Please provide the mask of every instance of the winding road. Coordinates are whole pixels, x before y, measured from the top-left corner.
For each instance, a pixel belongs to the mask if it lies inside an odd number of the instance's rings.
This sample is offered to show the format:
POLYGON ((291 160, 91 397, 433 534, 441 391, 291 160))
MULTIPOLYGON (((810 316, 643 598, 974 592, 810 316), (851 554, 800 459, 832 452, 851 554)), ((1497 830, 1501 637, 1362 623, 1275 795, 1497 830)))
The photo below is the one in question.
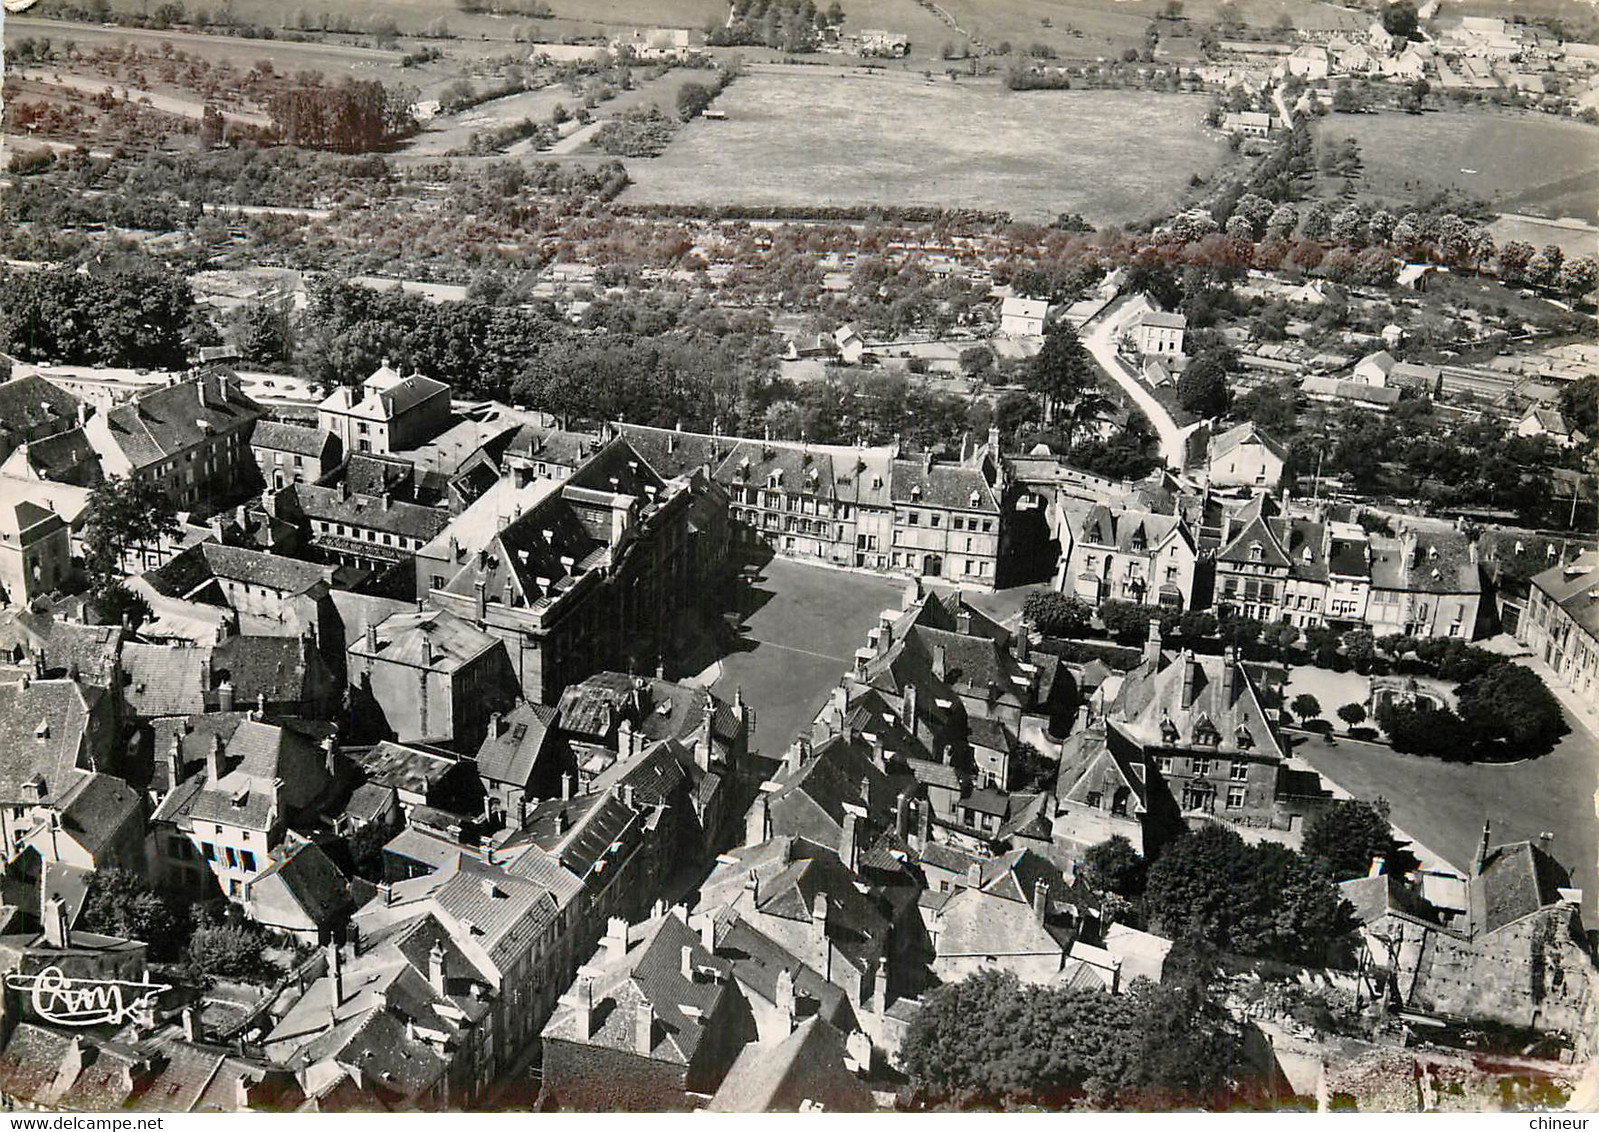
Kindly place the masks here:
POLYGON ((1085 325, 1082 342, 1099 365, 1143 412, 1156 430, 1162 457, 1168 467, 1180 471, 1185 463, 1185 438, 1197 425, 1179 426, 1171 414, 1117 354, 1116 345, 1123 331, 1125 310, 1132 302, 1131 297, 1118 300, 1085 325))

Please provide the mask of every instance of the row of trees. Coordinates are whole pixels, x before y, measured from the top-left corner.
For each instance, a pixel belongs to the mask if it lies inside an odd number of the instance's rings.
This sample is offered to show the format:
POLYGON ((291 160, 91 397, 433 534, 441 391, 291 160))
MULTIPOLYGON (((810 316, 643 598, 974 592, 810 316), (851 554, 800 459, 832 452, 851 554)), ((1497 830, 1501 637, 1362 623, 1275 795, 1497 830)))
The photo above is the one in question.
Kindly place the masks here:
POLYGON ((193 328, 193 294, 184 276, 150 257, 118 257, 83 272, 64 267, 36 270, 0 268, 0 349, 28 361, 138 368, 177 369, 186 365, 186 337, 193 328))
POLYGON ((301 75, 294 84, 283 87, 270 97, 267 108, 273 123, 290 145, 348 154, 362 153, 384 149, 417 129, 411 108, 417 94, 414 90, 386 86, 378 81, 347 78, 335 84, 324 84, 314 75, 301 75))

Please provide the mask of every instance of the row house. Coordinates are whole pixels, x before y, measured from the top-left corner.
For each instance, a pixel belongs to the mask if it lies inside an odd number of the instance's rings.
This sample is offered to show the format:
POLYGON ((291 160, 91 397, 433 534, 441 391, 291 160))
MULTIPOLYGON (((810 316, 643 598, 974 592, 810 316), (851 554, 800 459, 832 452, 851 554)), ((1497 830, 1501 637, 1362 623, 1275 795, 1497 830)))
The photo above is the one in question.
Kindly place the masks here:
POLYGON ((695 588, 693 530, 689 523, 694 486, 684 479, 664 480, 623 440, 613 440, 567 481, 501 529, 474 555, 461 551, 428 579, 429 601, 503 640, 525 697, 539 703, 555 703, 564 686, 602 669, 650 668, 667 645, 674 612, 688 606, 695 588))
POLYGON ((1517 636, 1554 672, 1555 678, 1591 704, 1599 685, 1599 556, 1590 551, 1566 565, 1552 567, 1532 578, 1526 610, 1519 623, 1517 636))
POLYGON ((242 392, 236 376, 224 371, 211 371, 142 393, 129 402, 90 417, 84 426, 85 437, 98 455, 106 476, 140 479, 158 486, 176 507, 191 507, 237 495, 253 483, 256 472, 249 444, 255 426, 264 414, 263 408, 242 392))
POLYGON ((329 563, 366 569, 382 574, 409 563, 413 555, 443 530, 450 518, 448 510, 394 498, 388 491, 374 496, 352 491, 348 478, 335 487, 299 483, 267 496, 269 513, 301 527, 315 553, 329 563))
POLYGON ((1180 516, 1095 504, 1086 509, 1064 508, 1066 520, 1062 533, 1062 590, 1095 606, 1110 600, 1143 604, 1181 611, 1192 607, 1199 545, 1188 525, 1180 516))
POLYGON ((164 621, 170 617, 181 621, 186 616, 224 610, 232 611, 240 622, 314 630, 319 620, 319 606, 328 599, 337 574, 333 567, 208 540, 183 550, 161 566, 129 581, 128 585, 149 603, 156 619, 164 621))
POLYGON ((250 438, 250 446, 261 480, 269 490, 278 491, 291 484, 317 483, 338 468, 343 452, 342 443, 336 433, 322 429, 270 420, 260 420, 250 438))
POLYGON ((344 385, 337 388, 317 406, 318 428, 337 437, 346 453, 388 453, 418 446, 449 427, 451 386, 420 374, 404 375, 390 367, 386 358, 380 367, 361 383, 359 390, 344 385))
POLYGON ((1476 543, 1466 533, 1449 528, 1402 526, 1396 537, 1378 536, 1371 537, 1371 577, 1366 624, 1375 633, 1476 640, 1482 630, 1483 584, 1476 543))
POLYGON ((336 774, 336 747, 332 736, 318 738, 319 728, 268 724, 252 716, 236 720, 232 730, 209 728, 193 732, 171 731, 166 748, 154 753, 170 786, 151 817, 148 841, 150 868, 154 882, 179 890, 220 891, 232 901, 244 904, 249 883, 273 863, 272 852, 281 846, 290 827, 315 815, 328 799, 336 774))

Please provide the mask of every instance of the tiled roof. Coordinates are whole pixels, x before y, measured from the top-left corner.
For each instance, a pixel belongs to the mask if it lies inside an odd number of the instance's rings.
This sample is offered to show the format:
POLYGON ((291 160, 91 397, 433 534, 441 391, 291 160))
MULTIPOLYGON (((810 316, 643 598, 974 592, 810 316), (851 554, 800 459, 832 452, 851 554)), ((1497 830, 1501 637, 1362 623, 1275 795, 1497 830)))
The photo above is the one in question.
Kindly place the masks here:
POLYGON ((348 882, 324 851, 316 843, 303 842, 272 853, 272 862, 250 882, 252 891, 275 878, 309 919, 320 927, 331 927, 353 908, 348 882))
POLYGON ((78 780, 58 805, 62 824, 89 853, 98 859, 128 823, 141 812, 141 799, 138 792, 120 779, 107 774, 89 773, 78 780))
POLYGON ((392 499, 386 505, 381 498, 355 494, 345 495, 341 489, 307 484, 297 484, 285 489, 308 519, 330 522, 427 541, 444 529, 450 518, 448 510, 392 499))
POLYGON ((198 714, 205 710, 203 669, 209 659, 209 650, 137 643, 123 645, 122 662, 127 681, 123 691, 126 699, 136 715, 146 718, 198 714))
POLYGON ((1481 572, 1471 553, 1472 545, 1468 535, 1457 530, 1423 527, 1397 538, 1373 536, 1370 541, 1372 557, 1370 571, 1372 588, 1448 594, 1461 593, 1479 593, 1482 587, 1481 572))
POLYGON ((846 1043, 839 1031, 817 1016, 801 1022, 787 1038, 771 1043, 751 1043, 743 1048, 706 1110, 723 1113, 753 1113, 815 1111, 865 1113, 877 1110, 871 1089, 846 1066, 846 1043))
POLYGON ((1156 747, 1201 747, 1215 752, 1218 757, 1238 753, 1281 759, 1285 753, 1273 724, 1267 716, 1247 667, 1223 657, 1203 656, 1184 651, 1153 674, 1145 664, 1128 673, 1112 708, 1112 720, 1146 745, 1156 747), (1195 737, 1207 731, 1214 735, 1214 742, 1208 745, 1195 737), (1186 707, 1183 702, 1186 693, 1190 698, 1186 707))
POLYGON ((78 777, 77 771, 89 768, 81 763, 86 731, 92 722, 99 727, 108 726, 108 720, 98 717, 95 710, 105 694, 66 680, 35 680, 0 683, 0 800, 14 803, 23 800, 23 784, 42 775, 48 797, 59 799, 78 777))
POLYGON ((1288 454, 1285 446, 1250 422, 1245 422, 1212 437, 1209 444, 1209 458, 1213 461, 1220 460, 1239 447, 1248 443, 1256 443, 1263 446, 1280 459, 1286 459, 1288 454))
POLYGON ((895 504, 906 505, 919 504, 944 508, 995 513, 999 512, 999 501, 982 471, 972 466, 902 459, 892 462, 892 499, 895 504))
POLYGON ((1599 555, 1591 551, 1583 554, 1567 565, 1553 567, 1535 576, 1531 584, 1544 593, 1552 603, 1558 606, 1584 631, 1592 638, 1599 638, 1599 591, 1599 555))
POLYGON ((455 875, 446 880, 432 898, 438 909, 466 929, 503 972, 509 970, 523 953, 533 947, 543 929, 559 916, 561 908, 556 896, 545 886, 469 858, 463 858, 455 875))
POLYGON ((20 443, 55 435, 75 427, 79 400, 40 376, 28 375, 0 383, 0 460, 4 459, 20 443))
POLYGON ((1570 876, 1548 853, 1526 841, 1495 847, 1487 856, 1479 873, 1470 879, 1472 926, 1473 935, 1493 932, 1560 900, 1559 889, 1570 887, 1570 876))
POLYGON ((436 610, 414 611, 392 614, 375 628, 376 650, 371 649, 370 637, 358 638, 349 648, 350 655, 397 664, 443 672, 453 672, 467 665, 489 650, 503 647, 500 640, 447 611, 436 610))
POLYGON ((233 684, 237 703, 242 705, 263 695, 268 703, 293 703, 316 698, 322 694, 329 676, 317 650, 307 638, 241 635, 231 637, 215 646, 211 651, 211 664, 217 683, 227 678, 233 684))

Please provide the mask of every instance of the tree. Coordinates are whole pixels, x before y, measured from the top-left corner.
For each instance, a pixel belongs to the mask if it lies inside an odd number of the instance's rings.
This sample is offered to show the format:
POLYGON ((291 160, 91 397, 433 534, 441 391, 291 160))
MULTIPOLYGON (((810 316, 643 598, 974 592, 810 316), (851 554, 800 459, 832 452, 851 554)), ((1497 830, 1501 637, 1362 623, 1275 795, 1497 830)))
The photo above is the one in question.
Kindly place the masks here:
POLYGON ((1391 35, 1408 40, 1419 39, 1419 25, 1417 7, 1409 0, 1394 0, 1382 9, 1381 22, 1384 29, 1391 35))
POLYGON ((1108 634, 1120 644, 1135 646, 1141 644, 1147 637, 1151 620, 1157 616, 1156 610, 1140 603, 1115 600, 1106 600, 1097 609, 1098 616, 1108 634))
POLYGON ((1084 855, 1080 874, 1088 885, 1097 892, 1110 893, 1129 898, 1139 896, 1144 888, 1146 876, 1146 863, 1124 835, 1117 834, 1090 847, 1084 855))
POLYGON ((1593 257, 1581 257, 1568 260, 1561 267, 1558 279, 1558 289, 1570 299, 1577 301, 1583 300, 1599 286, 1599 265, 1593 257))
POLYGON ((1562 416, 1569 426, 1593 438, 1599 430, 1599 374, 1589 374, 1575 382, 1567 383, 1560 392, 1559 405, 1562 416))
POLYGON ((1280 659, 1294 646, 1300 635, 1300 629, 1285 620, 1266 625, 1262 632, 1262 640, 1280 659))
POLYGON ((1352 731, 1367 719, 1367 711, 1362 704, 1355 702, 1349 702, 1337 708, 1337 715, 1346 725, 1348 729, 1352 731))
POLYGON ((1312 719, 1319 717, 1322 709, 1318 700, 1314 695, 1307 693, 1299 693, 1290 703, 1290 709, 1300 720, 1302 726, 1312 719))
POLYGON ((1207 351, 1194 358, 1180 377, 1177 386, 1177 398, 1184 409, 1203 417, 1213 417, 1225 412, 1230 400, 1230 392, 1227 381, 1228 368, 1225 353, 1220 351, 1207 351))
POLYGON ((1418 862, 1396 839, 1389 821, 1387 803, 1379 799, 1375 804, 1357 800, 1334 800, 1310 819, 1305 829, 1302 846, 1303 853, 1324 863, 1336 882, 1366 875, 1374 857, 1384 858, 1385 872, 1401 875, 1414 869, 1418 862))
POLYGON ((698 116, 707 108, 718 92, 715 88, 701 83, 689 82, 680 87, 676 99, 676 103, 679 116, 682 120, 687 121, 698 116))
POLYGON ((1044 400, 1046 421, 1054 420, 1054 411, 1079 399, 1094 384, 1097 374, 1095 364, 1071 322, 1063 319, 1053 324, 1046 332, 1041 350, 1029 363, 1026 378, 1026 387, 1044 400))
POLYGON ((1127 266, 1124 278, 1123 289, 1131 293, 1143 295, 1164 309, 1172 309, 1178 306, 1183 298, 1182 288, 1174 272, 1164 263, 1154 256, 1143 255, 1127 266))
POLYGON ((1367 629, 1355 629, 1344 633, 1341 638, 1342 652, 1359 674, 1366 675, 1370 673, 1376 654, 1374 635, 1367 629))
POLYGON ((1522 241, 1509 241, 1499 248, 1497 268, 1500 277, 1506 284, 1519 285, 1527 279, 1528 265, 1536 253, 1536 249, 1530 244, 1522 241))
POLYGON ((130 549, 144 550, 177 533, 179 526, 173 504, 155 483, 143 479, 111 477, 91 491, 88 505, 89 517, 84 529, 85 564, 96 586, 105 587, 117 582, 124 574, 124 560, 130 549))
POLYGON ((1567 730, 1561 705, 1536 672, 1520 665, 1504 662, 1458 686, 1456 693, 1459 718, 1475 736, 1479 750, 1503 744, 1520 755, 1543 753, 1567 730))
POLYGON ((1023 617, 1046 636, 1061 637, 1081 637, 1087 633, 1093 611, 1082 599, 1046 590, 1030 594, 1023 604, 1023 617))
POLYGON ((112 867, 96 871, 90 879, 79 922, 84 929, 101 934, 140 941, 148 945, 152 957, 167 960, 175 958, 183 947, 188 934, 186 917, 180 909, 152 890, 140 875, 119 867, 112 867))
POLYGON ((250 923, 225 922, 202 924, 194 929, 187 951, 189 961, 205 975, 249 979, 261 977, 265 972, 266 940, 261 930, 250 923))
POLYGON ((963 350, 958 357, 963 372, 972 377, 982 377, 994 370, 995 358, 993 351, 985 345, 977 345, 963 350))
POLYGON ((175 370, 187 365, 184 333, 193 305, 193 293, 184 277, 160 261, 140 255, 111 259, 109 265, 86 275, 65 267, 33 272, 0 269, 0 348, 26 360, 48 360, 60 363, 175 370))

